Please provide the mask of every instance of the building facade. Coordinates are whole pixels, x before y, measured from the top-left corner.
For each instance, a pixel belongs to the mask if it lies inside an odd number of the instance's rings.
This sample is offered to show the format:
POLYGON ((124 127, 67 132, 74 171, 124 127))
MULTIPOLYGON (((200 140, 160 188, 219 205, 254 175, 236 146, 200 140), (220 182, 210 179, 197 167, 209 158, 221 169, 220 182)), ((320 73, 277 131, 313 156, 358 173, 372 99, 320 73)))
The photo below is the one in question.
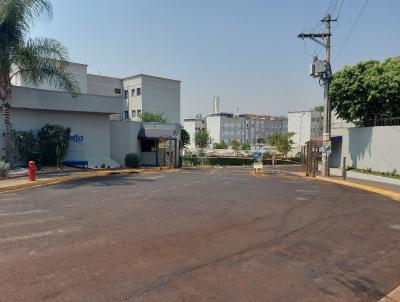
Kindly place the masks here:
POLYGON ((245 114, 238 114, 223 112, 219 112, 219 99, 217 96, 214 100, 213 107, 215 112, 203 115, 197 115, 196 118, 188 118, 184 120, 184 128, 189 132, 191 139, 191 144, 188 148, 195 149, 194 140, 195 133, 201 129, 206 129, 209 133, 213 143, 224 143, 229 144, 231 141, 236 140, 243 144, 255 145, 264 140, 270 133, 286 133, 288 130, 288 120, 286 117, 265 115, 245 114))
POLYGON ((292 132, 295 133, 293 137, 294 144, 294 148, 291 153, 294 154, 300 152, 301 148, 307 141, 321 137, 322 137, 323 133, 323 117, 322 112, 317 111, 313 110, 307 111, 294 111, 288 113, 288 132, 292 132))
MULTIPOLYGON (((67 70, 75 77, 80 89, 80 94, 75 98, 65 91, 53 87, 48 83, 44 83, 36 87, 26 83, 18 76, 13 78, 12 114, 11 118, 13 129, 18 130, 36 131, 47 124, 58 124, 72 129, 71 137, 65 160, 70 161, 87 161, 89 167, 98 167, 105 166, 116 167, 124 164, 124 157, 127 153, 134 152, 138 153, 141 158, 141 163, 145 165, 151 165, 159 163, 168 156, 168 160, 174 159, 175 164, 179 154, 177 142, 180 138, 180 81, 173 80, 141 74, 124 79, 99 75, 87 74, 87 65, 75 63, 70 63, 67 70), (171 123, 166 124, 154 123, 141 123, 140 118, 142 110, 151 112, 164 114, 171 123), (136 109, 136 117, 131 113, 136 109), (168 146, 169 150, 163 151, 166 147, 160 146, 168 146), (149 130, 152 136, 148 136, 149 130), (128 96, 126 90, 130 91, 128 96)), ((4 140, 0 138, 0 146, 4 152, 4 140)), ((1 122, 0 131, 4 132, 4 127, 1 122)))

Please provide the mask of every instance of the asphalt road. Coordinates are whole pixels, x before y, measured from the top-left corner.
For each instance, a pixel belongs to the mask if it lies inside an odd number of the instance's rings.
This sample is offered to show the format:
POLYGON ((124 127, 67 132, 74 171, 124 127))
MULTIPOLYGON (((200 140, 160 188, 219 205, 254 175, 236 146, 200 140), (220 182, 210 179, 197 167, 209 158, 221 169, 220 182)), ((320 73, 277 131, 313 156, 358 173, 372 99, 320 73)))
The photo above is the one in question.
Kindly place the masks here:
POLYGON ((290 175, 282 170, 272 171, 263 177, 251 176, 247 168, 211 168, 207 169, 103 177, 8 193, 0 194, 0 301, 230 301, 375 301, 400 284, 400 203, 368 192, 290 175))

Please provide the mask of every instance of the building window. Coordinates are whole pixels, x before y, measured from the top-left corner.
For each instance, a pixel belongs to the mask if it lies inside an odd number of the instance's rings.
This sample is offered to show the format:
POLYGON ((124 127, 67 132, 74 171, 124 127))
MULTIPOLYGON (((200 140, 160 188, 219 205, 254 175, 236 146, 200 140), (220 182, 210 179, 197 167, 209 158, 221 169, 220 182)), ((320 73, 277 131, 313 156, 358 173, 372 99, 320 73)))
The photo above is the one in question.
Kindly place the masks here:
POLYGON ((121 89, 119 88, 114 88, 114 93, 118 95, 122 94, 121 93, 121 89))
POLYGON ((124 90, 124 98, 127 99, 128 99, 129 94, 128 90, 124 90))
POLYGON ((137 96, 140 96, 141 94, 141 88, 137 88, 137 96))
POLYGON ((124 111, 124 119, 129 119, 129 112, 128 111, 124 111))
POLYGON ((140 117, 141 117, 141 112, 142 114, 141 110, 137 110, 137 116, 140 117))
POLYGON ((131 95, 132 97, 135 96, 135 89, 131 89, 131 95))
POLYGON ((131 114, 132 118, 136 118, 136 110, 132 110, 131 114))

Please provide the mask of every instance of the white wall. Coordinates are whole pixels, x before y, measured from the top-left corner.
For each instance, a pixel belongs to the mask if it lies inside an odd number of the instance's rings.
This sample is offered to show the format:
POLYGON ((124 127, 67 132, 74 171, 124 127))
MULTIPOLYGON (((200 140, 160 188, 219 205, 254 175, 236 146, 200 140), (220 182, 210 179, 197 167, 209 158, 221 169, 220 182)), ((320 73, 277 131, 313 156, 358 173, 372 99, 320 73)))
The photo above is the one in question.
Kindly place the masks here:
MULTIPOLYGON (((78 83, 81 93, 84 94, 88 93, 87 72, 87 65, 83 64, 75 63, 69 63, 68 68, 67 66, 67 71, 72 74, 74 78, 78 83)), ((59 91, 63 91, 46 82, 43 83, 37 87, 25 82, 18 74, 12 81, 12 85, 26 87, 42 89, 48 90, 59 91)))
POLYGON ((87 87, 88 94, 94 95, 107 96, 118 97, 122 97, 123 93, 122 84, 122 80, 118 78, 111 77, 98 75, 88 74, 87 77, 87 83, 88 89, 87 87), (121 94, 115 94, 115 88, 121 89, 121 94))
POLYGON ((294 142, 294 148, 291 153, 295 154, 300 151, 302 146, 311 139, 317 138, 322 136, 322 125, 323 127, 322 115, 320 112, 314 111, 305 111, 301 112, 288 112, 288 132, 294 132, 295 134, 292 138, 294 142))
POLYGON ((117 162, 121 165, 125 165, 124 161, 126 153, 137 153, 140 157, 140 147, 138 137, 141 127, 141 122, 125 121, 111 121, 110 128, 111 133, 110 146, 110 150, 111 158, 117 162))
POLYGON ((142 110, 146 112, 159 113, 163 113, 167 118, 169 123, 180 123, 180 83, 179 81, 164 79, 148 76, 142 76, 142 110))
POLYGON ((217 143, 219 143, 221 139, 221 116, 208 116, 207 115, 206 120, 207 129, 209 133, 212 140, 212 144, 217 143))
MULTIPOLYGON (((98 166, 99 168, 102 164, 109 165, 112 167, 117 166, 116 162, 112 161, 110 157, 110 123, 108 114, 104 114, 79 112, 55 111, 47 110, 40 110, 17 108, 13 108, 11 118, 14 130, 30 130, 37 131, 46 124, 56 124, 71 128, 73 134, 77 134, 84 137, 82 142, 76 142, 70 141, 68 151, 65 160, 87 160, 90 167, 98 166)), ((3 151, 4 143, 2 136, 0 140, 0 145, 3 151)), ((3 123, 0 123, 0 133, 3 133, 4 129, 3 123)))
POLYGON ((191 150, 194 149, 195 149, 195 142, 196 124, 196 120, 192 119, 190 120, 184 120, 184 124, 183 126, 185 130, 189 133, 190 137, 190 144, 186 147, 191 150))
POLYGON ((128 92, 128 106, 129 118, 134 121, 138 121, 140 120, 140 116, 138 116, 138 110, 143 113, 142 98, 143 93, 142 86, 142 78, 140 77, 131 77, 133 78, 124 79, 123 82, 123 90, 127 90, 128 92), (138 96, 137 93, 137 88, 139 88, 142 90, 142 94, 138 96), (135 111, 136 117, 132 116, 132 111, 135 111), (132 89, 134 89, 134 95, 132 95, 132 89))
POLYGON ((332 164, 333 168, 341 165, 342 156, 346 156, 347 165, 357 168, 365 169, 370 168, 375 171, 386 172, 395 170, 400 171, 400 126, 383 126, 379 127, 352 128, 332 129, 332 135, 342 135, 342 144, 333 143, 332 164))

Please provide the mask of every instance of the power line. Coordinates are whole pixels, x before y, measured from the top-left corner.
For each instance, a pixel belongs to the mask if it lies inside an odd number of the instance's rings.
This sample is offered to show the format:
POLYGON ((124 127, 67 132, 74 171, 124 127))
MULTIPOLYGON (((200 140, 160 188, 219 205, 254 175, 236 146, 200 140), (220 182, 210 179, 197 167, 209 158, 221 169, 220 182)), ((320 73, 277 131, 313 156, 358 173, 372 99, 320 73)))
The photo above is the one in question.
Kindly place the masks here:
POLYGON ((351 36, 358 22, 366 7, 369 1, 370 0, 366 0, 358 15, 349 32, 344 42, 334 59, 333 62, 337 61, 336 60, 340 55, 345 47, 351 36))
POLYGON ((336 19, 338 19, 340 15, 344 2, 344 0, 342 0, 337 14, 336 19))

